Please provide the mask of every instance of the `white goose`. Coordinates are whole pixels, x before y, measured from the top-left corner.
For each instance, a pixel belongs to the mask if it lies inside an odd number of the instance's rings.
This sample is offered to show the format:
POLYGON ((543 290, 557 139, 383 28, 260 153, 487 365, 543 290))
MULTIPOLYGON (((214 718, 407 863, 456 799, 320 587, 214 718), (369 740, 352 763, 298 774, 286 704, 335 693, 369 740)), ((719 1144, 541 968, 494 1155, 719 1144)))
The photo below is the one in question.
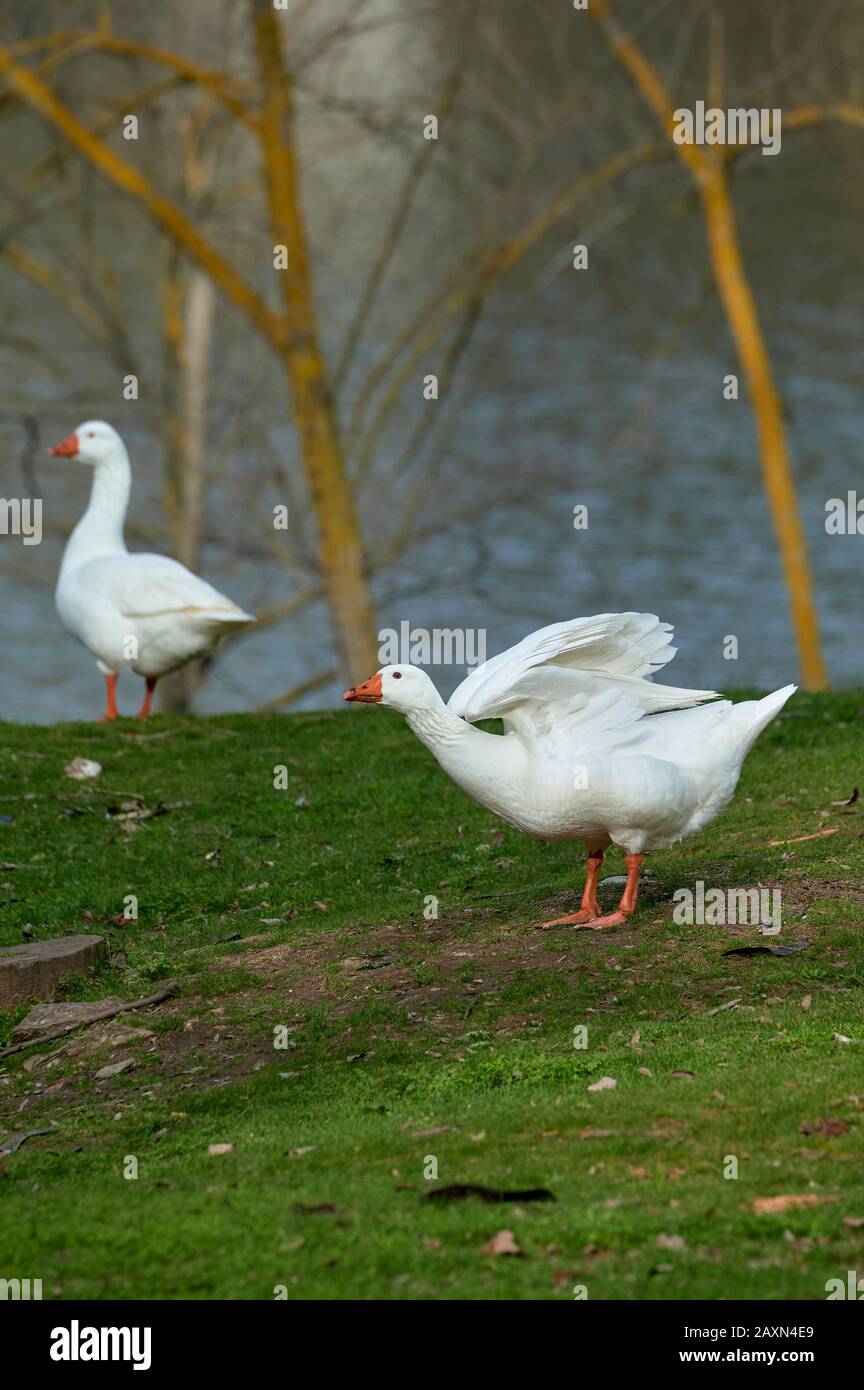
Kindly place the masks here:
POLYGON ((602 928, 622 924, 635 912, 643 852, 670 845, 708 825, 732 797, 746 753, 797 688, 791 684, 762 699, 735 704, 717 698, 715 692, 654 685, 650 675, 674 657, 670 625, 647 613, 601 614, 545 627, 474 670, 445 703, 424 671, 412 665, 390 665, 344 694, 347 701, 380 704, 396 709, 455 782, 475 800, 513 826, 535 837, 584 842, 588 855, 586 883, 579 912, 542 924, 547 927, 571 924, 602 928), (627 853, 627 882, 618 911, 602 916, 596 892, 604 851, 612 843, 627 853), (472 727, 472 721, 501 717, 506 734, 493 735, 472 727))
POLYGON ((105 421, 87 421, 50 452, 55 456, 69 458, 94 468, 89 505, 66 545, 55 595, 56 606, 64 624, 94 656, 106 682, 106 720, 117 719, 116 686, 119 671, 127 666, 146 679, 146 694, 138 717, 148 717, 157 680, 192 660, 206 655, 224 634, 255 619, 174 559, 154 554, 129 554, 123 533, 132 482, 128 454, 120 435, 105 421))

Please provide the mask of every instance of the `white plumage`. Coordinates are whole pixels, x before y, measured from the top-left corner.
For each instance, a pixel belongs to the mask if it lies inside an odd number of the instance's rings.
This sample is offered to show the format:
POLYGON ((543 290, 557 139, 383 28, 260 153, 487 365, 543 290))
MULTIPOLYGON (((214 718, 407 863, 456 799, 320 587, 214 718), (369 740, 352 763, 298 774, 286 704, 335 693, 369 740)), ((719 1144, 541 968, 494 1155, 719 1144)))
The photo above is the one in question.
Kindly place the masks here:
POLYGON ((744 758, 761 731, 776 715, 797 687, 790 685, 761 700, 733 705, 712 692, 657 685, 651 676, 672 658, 671 627, 648 613, 601 614, 545 627, 472 672, 444 705, 428 675, 414 666, 389 666, 345 697, 398 708, 450 776, 473 798, 519 830, 542 838, 583 841, 592 859, 582 911, 564 920, 609 926, 626 919, 635 906, 639 867, 644 851, 668 846, 706 826, 732 798, 744 758), (619 912, 601 918, 593 887, 603 850, 613 843, 628 853, 628 889, 619 912), (499 737, 472 727, 475 720, 502 718, 506 733, 499 737))
POLYGON ((107 719, 117 717, 114 689, 118 672, 127 667, 147 679, 147 692, 141 715, 149 714, 151 693, 159 678, 208 653, 226 632, 255 621, 249 614, 175 560, 156 554, 129 554, 123 534, 132 476, 127 451, 118 433, 103 421, 88 421, 51 453, 93 466, 93 481, 89 506, 73 532, 65 550, 55 596, 56 606, 63 623, 95 657, 108 685, 107 719))

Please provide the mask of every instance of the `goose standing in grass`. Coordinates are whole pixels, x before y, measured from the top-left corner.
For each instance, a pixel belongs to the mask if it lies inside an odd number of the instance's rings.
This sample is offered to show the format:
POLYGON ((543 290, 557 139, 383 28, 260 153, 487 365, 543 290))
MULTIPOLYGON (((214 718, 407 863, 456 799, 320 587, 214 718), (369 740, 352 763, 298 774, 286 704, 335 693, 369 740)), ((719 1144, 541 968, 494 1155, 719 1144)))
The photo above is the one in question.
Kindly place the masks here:
POLYGON ((445 704, 428 675, 415 665, 389 665, 343 695, 346 701, 384 705, 397 710, 454 781, 475 800, 512 826, 541 839, 582 841, 588 854, 586 882, 579 911, 541 925, 604 928, 624 924, 636 909, 643 854, 697 833, 715 818, 732 797, 744 759, 759 734, 779 712, 797 687, 791 684, 760 700, 733 704, 711 691, 663 687, 650 678, 674 656, 670 625, 647 613, 601 614, 545 627, 474 670, 445 704), (627 880, 618 911, 603 915, 596 895, 604 852, 611 843, 626 850, 627 880), (503 737, 473 728, 473 721, 502 718, 503 737))
POLYGON ((131 484, 129 457, 120 435, 105 421, 87 421, 50 452, 89 466, 94 470, 89 506, 73 531, 64 553, 55 596, 57 610, 64 624, 94 656, 106 682, 106 720, 117 719, 116 687, 119 671, 127 666, 146 680, 146 694, 138 717, 148 717, 157 679, 210 652, 222 636, 255 620, 230 600, 175 560, 157 554, 129 554, 123 535, 131 484))

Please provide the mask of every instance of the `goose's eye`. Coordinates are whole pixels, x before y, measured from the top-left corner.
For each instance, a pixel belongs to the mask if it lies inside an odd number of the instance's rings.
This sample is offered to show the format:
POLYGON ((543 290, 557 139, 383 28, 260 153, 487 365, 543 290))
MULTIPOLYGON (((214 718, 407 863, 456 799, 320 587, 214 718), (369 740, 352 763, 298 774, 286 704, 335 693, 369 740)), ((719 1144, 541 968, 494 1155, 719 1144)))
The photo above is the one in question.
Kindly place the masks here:
POLYGON ((87 437, 92 438, 96 437, 95 436, 95 432, 91 431, 89 431, 87 437))
POLYGON ((401 679, 402 677, 402 673, 400 672, 394 672, 393 675, 393 679, 401 679))

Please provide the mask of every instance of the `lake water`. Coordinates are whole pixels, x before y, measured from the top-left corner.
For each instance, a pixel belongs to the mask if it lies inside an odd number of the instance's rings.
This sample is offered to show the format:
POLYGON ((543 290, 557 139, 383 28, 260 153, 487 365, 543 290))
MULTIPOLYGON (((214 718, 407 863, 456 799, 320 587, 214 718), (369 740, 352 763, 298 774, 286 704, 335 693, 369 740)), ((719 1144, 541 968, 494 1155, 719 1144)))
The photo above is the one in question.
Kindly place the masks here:
MULTIPOLYGON (((699 211, 655 194, 673 174, 647 172, 634 194, 639 212, 598 240, 585 273, 568 267, 573 228, 566 227, 493 293, 459 380, 467 399, 409 555, 376 581, 381 626, 483 628, 490 656, 540 625, 592 612, 641 609, 675 623, 679 652, 668 679, 701 687, 777 686, 800 677, 779 560, 761 480, 753 422, 743 385, 739 402, 722 400, 722 377, 738 370, 722 314, 710 287, 699 211), (588 506, 588 529, 573 530, 573 507, 588 506), (738 639, 738 660, 723 659, 724 640, 738 639)), ((857 488, 863 499, 861 407, 864 256, 860 131, 801 136, 773 160, 755 158, 737 179, 736 198, 746 258, 788 413, 788 434, 809 548, 827 666, 834 686, 864 685, 861 615, 864 536, 828 536, 825 502, 857 488)), ((0 713, 7 719, 42 722, 93 717, 102 709, 102 683, 91 657, 61 628, 51 600, 63 536, 86 503, 87 475, 47 461, 37 471, 47 530, 40 547, 0 536, 0 713)), ((216 443, 202 573, 253 611, 291 593, 287 575, 268 549, 265 493, 261 482, 261 541, 229 557, 235 510, 269 473, 268 448, 287 456, 294 447, 272 363, 250 383, 217 374, 211 432, 216 443), (243 411, 255 414, 255 428, 228 434, 243 411)), ((0 417, 0 492, 21 495, 19 414, 25 409, 40 421, 43 448, 91 414, 113 419, 129 437, 135 475, 132 516, 166 546, 157 507, 160 485, 158 451, 145 408, 118 419, 116 381, 43 311, 42 331, 61 367, 35 381, 26 357, 3 346, 6 380, 0 417)), ((252 708, 330 664, 326 614, 313 604, 288 624, 246 638, 220 660, 197 705, 201 711, 252 708)), ((400 489, 379 480, 364 493, 363 513, 373 559, 395 513, 400 489)), ((328 264, 321 288, 322 313, 334 338, 340 298, 356 294, 359 276, 349 251, 337 269, 328 264)), ((406 407, 381 441, 381 471, 397 459, 416 416, 406 407)), ((136 709, 142 683, 129 675, 121 680, 121 706, 136 709)), ((336 683, 305 698, 306 708, 338 704, 336 683)), ((433 673, 446 694, 462 673, 443 668, 433 673)), ((216 334, 231 335, 235 321, 220 312, 216 334)), ((399 281, 385 291, 396 319, 399 281)))

